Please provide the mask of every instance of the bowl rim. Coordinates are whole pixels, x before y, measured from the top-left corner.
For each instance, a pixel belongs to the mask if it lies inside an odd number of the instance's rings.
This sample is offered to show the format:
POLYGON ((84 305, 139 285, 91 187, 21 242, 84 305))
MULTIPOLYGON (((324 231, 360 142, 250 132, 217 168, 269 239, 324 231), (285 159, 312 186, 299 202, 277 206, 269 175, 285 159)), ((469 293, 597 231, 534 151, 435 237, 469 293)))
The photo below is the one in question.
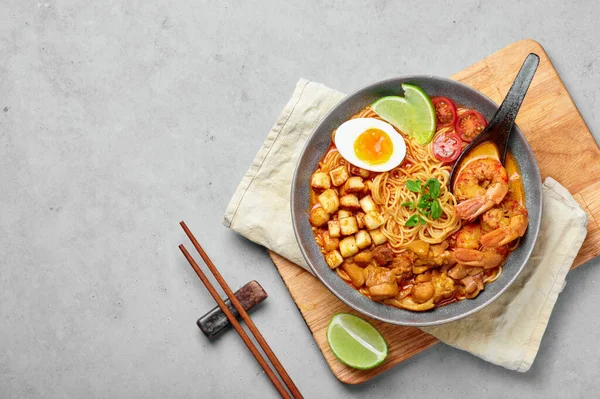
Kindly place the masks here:
MULTIPOLYGON (((386 84, 424 79, 434 79, 452 85, 458 86, 468 91, 474 92, 497 109, 499 105, 490 98, 473 87, 449 78, 432 75, 401 75, 377 81, 362 87, 347 95, 339 102, 322 118, 309 135, 306 142, 301 151, 295 166, 290 193, 290 209, 292 220, 292 224, 297 243, 303 256, 312 272, 326 288, 344 303, 359 313, 387 323, 404 326, 423 327, 440 325, 462 319, 483 309, 500 297, 514 282, 520 276, 528 262, 537 242, 541 225, 542 210, 542 182, 538 164, 532 149, 525 136, 515 122, 515 127, 523 139, 525 152, 533 161, 533 169, 537 176, 537 187, 532 187, 531 190, 537 189, 540 194, 539 207, 533 212, 537 213, 534 226, 529 225, 529 229, 535 232, 530 247, 526 249, 522 263, 517 272, 499 291, 485 302, 471 309, 459 314, 442 319, 428 322, 398 321, 385 316, 379 315, 372 311, 360 308, 355 304, 345 298, 332 287, 313 264, 303 245, 296 217, 295 209, 301 204, 296 203, 294 194, 297 190, 299 177, 299 167, 306 153, 310 149, 311 139, 329 117, 346 104, 352 102, 357 95, 369 91, 386 84)), ((532 213, 528 208, 528 214, 532 213)))

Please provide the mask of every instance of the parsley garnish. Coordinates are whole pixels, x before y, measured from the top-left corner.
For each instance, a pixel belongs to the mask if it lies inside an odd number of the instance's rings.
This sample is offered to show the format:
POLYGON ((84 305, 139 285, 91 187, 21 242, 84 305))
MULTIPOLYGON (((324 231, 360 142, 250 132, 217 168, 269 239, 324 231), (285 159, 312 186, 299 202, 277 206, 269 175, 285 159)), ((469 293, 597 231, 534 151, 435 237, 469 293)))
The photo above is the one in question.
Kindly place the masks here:
POLYGON ((405 226, 409 227, 413 227, 419 224, 425 225, 428 222, 420 215, 424 215, 433 220, 441 217, 442 213, 441 205, 438 199, 441 188, 440 182, 434 178, 429 178, 423 186, 420 180, 407 180, 406 185, 407 189, 413 192, 421 194, 417 202, 405 202, 400 205, 402 206, 406 206, 412 211, 416 209, 418 210, 419 214, 415 214, 409 217, 405 223, 405 226))

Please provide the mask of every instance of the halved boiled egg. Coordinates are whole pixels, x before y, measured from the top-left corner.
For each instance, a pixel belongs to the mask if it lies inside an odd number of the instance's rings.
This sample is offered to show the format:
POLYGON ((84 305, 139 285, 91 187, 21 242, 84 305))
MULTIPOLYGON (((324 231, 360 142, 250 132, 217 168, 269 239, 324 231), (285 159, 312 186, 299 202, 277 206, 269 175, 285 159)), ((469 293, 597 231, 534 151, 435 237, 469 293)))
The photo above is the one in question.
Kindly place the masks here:
POLYGON ((406 154, 406 145, 404 139, 389 123, 373 118, 357 118, 346 121, 335 131, 334 142, 342 157, 355 166, 374 172, 384 172, 393 169, 402 162, 406 154))

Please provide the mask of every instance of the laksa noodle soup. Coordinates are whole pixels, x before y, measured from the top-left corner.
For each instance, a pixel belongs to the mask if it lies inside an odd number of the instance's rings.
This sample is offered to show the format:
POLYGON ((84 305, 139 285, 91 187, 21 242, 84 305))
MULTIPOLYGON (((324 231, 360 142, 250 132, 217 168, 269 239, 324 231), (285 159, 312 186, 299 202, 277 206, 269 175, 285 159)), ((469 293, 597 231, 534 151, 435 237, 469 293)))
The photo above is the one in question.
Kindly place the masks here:
POLYGON ((500 162, 498 151, 494 144, 487 142, 476 148, 461 164, 452 194, 449 185, 450 172, 461 152, 487 125, 485 118, 476 110, 464 108, 445 97, 430 98, 419 87, 403 84, 404 97, 385 97, 363 109, 331 133, 331 146, 312 175, 309 218, 316 241, 332 271, 360 293, 374 301, 413 311, 425 311, 461 300, 474 298, 488 285, 497 279, 508 256, 518 245, 527 228, 528 218, 520 173, 514 158, 509 153, 504 167, 500 162))

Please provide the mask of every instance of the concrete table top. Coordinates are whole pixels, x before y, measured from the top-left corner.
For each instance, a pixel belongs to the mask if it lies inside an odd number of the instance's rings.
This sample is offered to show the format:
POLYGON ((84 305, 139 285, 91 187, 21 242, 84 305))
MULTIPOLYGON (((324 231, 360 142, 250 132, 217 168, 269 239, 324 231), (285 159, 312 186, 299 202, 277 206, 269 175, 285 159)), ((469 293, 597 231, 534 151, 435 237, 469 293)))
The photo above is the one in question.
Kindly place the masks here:
POLYGON ((221 224, 223 213, 237 185, 301 76, 347 92, 373 81, 400 74, 421 73, 449 76, 515 40, 531 37, 543 44, 593 133, 599 138, 600 109, 600 54, 598 47, 600 6, 595 2, 574 1, 516 2, 379 1, 362 7, 350 2, 264 1, 259 5, 230 1, 114 1, 94 2, 43 0, 0 3, 0 313, 0 398, 164 398, 168 397, 251 398, 277 397, 277 393, 233 330, 211 343, 200 332, 194 321, 215 304, 176 247, 187 240, 177 223, 184 218, 234 289, 256 278, 270 295, 252 317, 306 398, 353 397, 367 398, 388 397, 597 397, 600 390, 600 345, 596 344, 600 325, 600 261, 594 260, 569 274, 532 369, 524 374, 504 370, 465 353, 440 344, 361 386, 344 386, 333 377, 265 250, 232 233, 221 224))

